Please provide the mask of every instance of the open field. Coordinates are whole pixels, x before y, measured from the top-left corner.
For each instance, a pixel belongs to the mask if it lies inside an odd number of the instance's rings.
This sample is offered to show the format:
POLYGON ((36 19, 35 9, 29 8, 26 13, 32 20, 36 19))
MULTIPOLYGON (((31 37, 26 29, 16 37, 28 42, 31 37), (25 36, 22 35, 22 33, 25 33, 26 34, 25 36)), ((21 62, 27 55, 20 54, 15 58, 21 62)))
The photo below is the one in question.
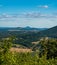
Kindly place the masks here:
POLYGON ((10 50, 10 51, 15 52, 33 52, 31 51, 33 50, 29 49, 25 48, 27 49, 19 48, 12 47, 10 50))

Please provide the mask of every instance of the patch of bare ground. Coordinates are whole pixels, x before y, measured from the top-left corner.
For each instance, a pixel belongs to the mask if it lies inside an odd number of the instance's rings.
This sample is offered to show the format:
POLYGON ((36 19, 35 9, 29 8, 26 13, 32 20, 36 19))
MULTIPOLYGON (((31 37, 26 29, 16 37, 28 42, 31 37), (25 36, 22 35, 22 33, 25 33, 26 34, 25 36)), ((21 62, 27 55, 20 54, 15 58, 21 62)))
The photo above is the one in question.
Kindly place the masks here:
POLYGON ((34 42, 31 43, 33 44, 38 44, 40 42, 38 41, 34 42))
POLYGON ((17 48, 13 47, 9 50, 12 52, 32 52, 32 50, 30 49, 24 48, 26 49, 21 48, 17 48))

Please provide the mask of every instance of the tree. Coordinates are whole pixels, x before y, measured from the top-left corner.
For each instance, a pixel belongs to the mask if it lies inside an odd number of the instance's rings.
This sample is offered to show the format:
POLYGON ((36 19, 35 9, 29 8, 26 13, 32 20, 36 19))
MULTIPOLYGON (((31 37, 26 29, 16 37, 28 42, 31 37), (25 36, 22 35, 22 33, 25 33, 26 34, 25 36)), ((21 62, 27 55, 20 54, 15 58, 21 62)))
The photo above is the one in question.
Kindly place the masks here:
POLYGON ((45 54, 46 54, 47 59, 52 58, 56 58, 57 56, 57 40, 55 39, 42 39, 42 41, 41 39, 39 43, 40 45, 40 50, 39 48, 40 52, 39 55, 41 56, 45 54))
POLYGON ((15 56, 15 55, 10 52, 10 49, 12 45, 12 39, 10 38, 6 38, 0 42, 0 65, 10 65, 8 64, 13 65, 16 63, 15 56))

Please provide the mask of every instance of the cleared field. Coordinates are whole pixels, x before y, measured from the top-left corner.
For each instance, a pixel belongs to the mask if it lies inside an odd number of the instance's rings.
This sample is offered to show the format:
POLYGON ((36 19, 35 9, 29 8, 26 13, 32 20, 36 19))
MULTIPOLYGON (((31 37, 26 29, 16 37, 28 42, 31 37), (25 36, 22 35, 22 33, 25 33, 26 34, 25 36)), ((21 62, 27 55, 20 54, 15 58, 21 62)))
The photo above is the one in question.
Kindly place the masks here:
POLYGON ((38 44, 40 42, 38 41, 34 42, 31 43, 33 44, 38 44))
POLYGON ((13 47, 9 50, 12 52, 32 52, 32 50, 30 49, 25 48, 27 49, 20 48, 17 48, 13 47))

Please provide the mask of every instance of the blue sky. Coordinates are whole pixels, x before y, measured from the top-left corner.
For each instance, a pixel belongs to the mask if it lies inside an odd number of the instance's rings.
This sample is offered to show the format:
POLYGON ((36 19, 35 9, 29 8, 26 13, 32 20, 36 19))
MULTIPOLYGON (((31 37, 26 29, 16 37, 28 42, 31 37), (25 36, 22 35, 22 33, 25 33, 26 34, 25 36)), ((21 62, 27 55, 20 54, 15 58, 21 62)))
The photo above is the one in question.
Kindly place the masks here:
POLYGON ((24 27, 28 26, 35 27, 40 28, 38 27, 43 28, 41 27, 46 28, 48 27, 49 28, 57 25, 57 0, 0 0, 0 27, 24 27))

